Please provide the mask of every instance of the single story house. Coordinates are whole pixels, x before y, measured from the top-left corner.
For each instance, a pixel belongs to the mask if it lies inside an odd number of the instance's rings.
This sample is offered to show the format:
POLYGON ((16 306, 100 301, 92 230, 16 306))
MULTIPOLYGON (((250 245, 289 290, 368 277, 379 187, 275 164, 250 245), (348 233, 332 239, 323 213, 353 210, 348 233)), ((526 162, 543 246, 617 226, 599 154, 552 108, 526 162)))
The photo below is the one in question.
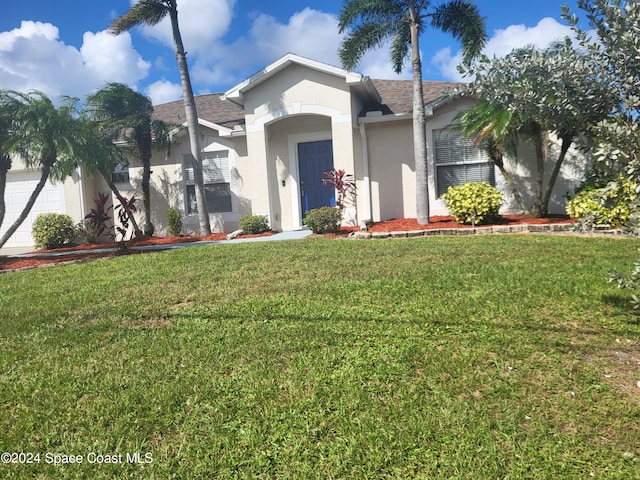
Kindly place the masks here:
MULTIPOLYGON (((195 98, 199 119, 206 193, 212 229, 216 231, 234 231, 244 213, 266 215, 273 229, 294 230, 303 228, 304 211, 334 203, 335 191, 322 184, 323 173, 334 167, 353 175, 357 185, 357 199, 346 209, 344 223, 358 225, 366 222, 416 216, 412 121, 412 80, 378 80, 293 54, 287 54, 222 94, 201 95, 195 98)), ((431 215, 448 215, 447 208, 439 197, 449 186, 472 181, 487 181, 504 190, 504 180, 486 155, 450 127, 456 115, 473 105, 472 98, 446 95, 457 84, 444 82, 423 82, 427 116, 428 170, 431 215)), ((152 218, 158 234, 166 233, 165 211, 173 205, 183 212, 184 233, 199 231, 188 134, 183 129, 175 135, 169 153, 156 151, 152 159, 152 218)), ((110 191, 100 178, 87 178, 79 171, 61 185, 47 185, 28 221, 6 246, 30 245, 31 222, 37 213, 51 211, 68 213, 78 221, 91 209, 98 192, 110 191)), ((584 157, 574 153, 567 159, 554 190, 550 211, 563 214, 567 195, 579 185, 586 165, 584 157)), ((20 171, 19 166, 10 171, 7 189, 7 212, 3 231, 18 214, 38 177, 38 172, 20 171)), ((509 166, 530 204, 534 174, 533 148, 522 155, 527 160, 509 166)), ((119 188, 126 195, 140 190, 141 166, 136 159, 113 174, 119 188)), ((186 125, 182 100, 154 106, 154 116, 167 122, 186 125)), ((515 211, 512 200, 507 196, 503 212, 515 211)))

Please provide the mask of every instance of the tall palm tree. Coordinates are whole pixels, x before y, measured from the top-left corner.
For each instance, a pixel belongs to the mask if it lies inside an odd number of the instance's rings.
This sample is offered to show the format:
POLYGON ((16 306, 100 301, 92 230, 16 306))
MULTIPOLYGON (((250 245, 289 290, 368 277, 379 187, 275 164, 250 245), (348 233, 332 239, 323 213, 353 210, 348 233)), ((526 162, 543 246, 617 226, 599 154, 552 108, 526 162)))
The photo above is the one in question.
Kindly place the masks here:
POLYGON ((65 97, 57 108, 44 93, 35 91, 28 93, 5 91, 3 95, 8 95, 16 102, 13 114, 13 127, 10 132, 11 142, 9 152, 19 154, 28 168, 40 168, 40 179, 19 216, 0 239, 1 248, 25 220, 49 178, 59 181, 67 177, 73 169, 73 160, 78 150, 78 146, 82 139, 82 131, 79 127, 76 107, 78 99, 65 97))
POLYGON ((171 21, 175 51, 182 83, 183 95, 192 156, 194 160, 194 174, 196 199, 201 235, 207 235, 211 233, 210 222, 206 202, 199 135, 198 117, 186 59, 186 54, 179 29, 177 0, 138 0, 136 4, 125 14, 112 22, 109 28, 110 32, 117 35, 140 25, 155 26, 168 15, 171 21))
POLYGON ((428 0, 346 0, 340 14, 339 23, 340 33, 348 31, 339 52, 343 67, 352 71, 368 50, 381 46, 386 40, 391 39, 391 59, 395 72, 400 73, 405 65, 405 61, 410 55, 413 72, 413 130, 416 184, 416 206, 418 223, 425 224, 429 222, 429 199, 427 165, 426 119, 423 93, 422 70, 419 41, 420 34, 429 25, 445 33, 449 33, 462 42, 464 62, 470 63, 481 51, 486 41, 485 22, 474 3, 462 0, 452 0, 430 9, 432 2, 428 0))
POLYGON ((159 120, 152 120, 153 108, 151 100, 142 94, 121 83, 110 83, 86 98, 86 109, 90 116, 99 123, 107 135, 115 141, 123 141, 141 161, 143 167, 142 182, 142 189, 145 217, 144 234, 153 236, 154 226, 151 219, 150 186, 152 148, 157 140, 158 145, 166 145, 167 140, 165 135, 157 136, 158 132, 167 132, 159 120))
POLYGON ((6 91, 0 91, 0 226, 1 228, 6 213, 5 194, 8 171, 9 171, 12 165, 11 152, 12 134, 13 121, 18 102, 6 91))
POLYGON ((486 101, 482 101, 456 117, 456 125, 464 136, 473 140, 474 146, 483 148, 500 171, 511 194, 519 207, 524 212, 528 211, 519 191, 516 186, 510 173, 504 166, 504 156, 506 152, 517 159, 518 130, 522 124, 520 117, 509 110, 486 101))

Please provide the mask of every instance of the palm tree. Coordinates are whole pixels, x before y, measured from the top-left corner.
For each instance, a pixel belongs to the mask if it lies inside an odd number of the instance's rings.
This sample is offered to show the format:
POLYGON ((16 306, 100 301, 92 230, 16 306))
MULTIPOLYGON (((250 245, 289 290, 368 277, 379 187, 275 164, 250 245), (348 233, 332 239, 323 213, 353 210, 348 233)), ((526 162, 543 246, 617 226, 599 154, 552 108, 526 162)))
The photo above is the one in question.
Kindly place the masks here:
POLYGON ((139 157, 143 167, 142 182, 142 189, 145 217, 144 234, 153 236, 154 226, 151 219, 150 186, 152 146, 165 146, 168 142, 166 133, 167 129, 161 121, 152 119, 153 107, 151 100, 147 97, 123 84, 117 83, 110 83, 86 98, 86 110, 94 120, 98 121, 105 132, 112 137, 113 141, 123 141, 139 157))
POLYGON ((456 125, 465 137, 473 139, 474 146, 483 148, 502 174, 508 189, 519 207, 524 212, 528 211, 520 193, 514 183, 510 173, 504 166, 504 153, 509 153, 512 157, 517 158, 518 129, 523 125, 521 119, 510 110, 485 101, 483 101, 458 116, 456 120, 456 125))
POLYGON ((344 69, 353 70, 367 50, 381 46, 386 40, 391 39, 391 59, 394 69, 398 74, 402 71, 409 53, 413 72, 413 131, 416 180, 416 207, 418 224, 426 224, 429 220, 429 200, 427 164, 426 119, 424 103, 419 37, 425 27, 429 25, 443 32, 451 34, 462 42, 464 62, 470 63, 481 51, 486 41, 485 23, 476 6, 472 2, 461 0, 451 0, 429 10, 433 2, 426 0, 346 0, 339 18, 339 33, 348 32, 342 44, 339 53, 344 69))
POLYGON ((0 228, 3 222, 6 211, 5 196, 6 185, 8 172, 12 165, 11 153, 12 129, 17 103, 15 99, 5 91, 0 91, 0 228))
POLYGON ((2 95, 8 95, 14 103, 13 118, 13 127, 9 133, 11 146, 6 152, 19 154, 28 168, 39 168, 41 173, 40 179, 19 216, 0 239, 1 248, 25 220, 49 178, 59 181, 64 179, 71 173, 75 156, 82 136, 76 113, 78 99, 66 97, 62 99, 61 104, 57 109, 44 93, 35 91, 28 93, 5 91, 2 95))
POLYGON ((117 35, 141 25, 155 26, 168 15, 171 21, 175 51, 181 78, 186 116, 190 142, 191 154, 194 160, 194 175, 196 199, 201 235, 207 235, 211 233, 210 221, 206 203, 206 199, 203 176, 197 111, 189 74, 186 56, 179 28, 177 4, 177 0, 139 0, 124 16, 114 19, 109 28, 110 32, 117 35))
MULTIPOLYGON (((76 155, 76 166, 81 165, 86 171, 90 175, 100 174, 122 206, 127 205, 131 202, 123 196, 113 181, 112 176, 116 165, 126 163, 127 159, 122 149, 115 144, 111 135, 107 135, 104 126, 93 120, 83 116, 81 126, 83 132, 81 136, 82 142, 78 147, 78 155, 76 155)), ((142 231, 139 227, 132 211, 125 210, 128 214, 128 218, 132 226, 136 236, 141 235, 142 231)))

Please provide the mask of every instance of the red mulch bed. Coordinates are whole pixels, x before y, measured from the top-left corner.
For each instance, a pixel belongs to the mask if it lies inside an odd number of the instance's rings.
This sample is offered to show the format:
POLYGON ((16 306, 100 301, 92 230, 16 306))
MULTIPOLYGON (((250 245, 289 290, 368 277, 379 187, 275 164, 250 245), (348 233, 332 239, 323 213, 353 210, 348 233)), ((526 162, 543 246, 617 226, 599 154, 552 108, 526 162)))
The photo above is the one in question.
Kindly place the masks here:
MULTIPOLYGON (((65 263, 126 255, 148 253, 144 251, 128 249, 124 251, 101 253, 94 253, 86 252, 75 254, 70 254, 53 257, 35 256, 27 258, 11 258, 0 256, 0 271, 10 270, 41 266, 46 264, 65 263)), ((401 219, 395 219, 369 225, 367 230, 375 232, 407 231, 446 228, 473 228, 470 226, 457 223, 451 216, 435 216, 430 218, 430 224, 420 226, 415 218, 401 219)), ((195 235, 191 236, 151 237, 145 236, 137 237, 131 244, 132 246, 163 245, 201 241, 207 241, 226 240, 227 233, 216 233, 206 236, 195 235)), ((492 225, 540 224, 559 223, 572 223, 573 220, 565 216, 550 216, 543 218, 537 218, 521 215, 505 215, 492 225)), ((103 243, 99 244, 87 244, 50 251, 38 251, 33 253, 67 252, 117 247, 118 243, 103 243)), ((357 227, 342 227, 339 233, 322 235, 328 238, 339 238, 348 236, 352 232, 360 229, 357 227)), ((242 238, 260 237, 272 235, 272 231, 257 235, 243 235, 242 238)))
MULTIPOLYGON (((50 264, 70 263, 82 260, 90 260, 100 258, 108 258, 125 255, 149 253, 149 249, 144 251, 131 249, 106 252, 90 253, 91 250, 110 248, 118 248, 120 244, 113 242, 92 244, 84 244, 52 250, 39 250, 32 253, 37 254, 82 251, 82 253, 75 254, 71 253, 53 257, 36 255, 26 258, 10 258, 0 255, 0 271, 20 269, 40 266, 50 264)), ((207 236, 194 235, 189 236, 151 237, 143 235, 135 238, 129 245, 133 246, 166 245, 203 241, 213 241, 226 240, 228 233, 215 233, 207 236)), ((270 236, 274 232, 268 232, 263 234, 249 235, 242 235, 241 238, 248 238, 270 236)))
MULTIPOLYGON (((430 223, 425 225, 419 225, 416 218, 400 219, 395 219, 374 224, 368 227, 368 231, 375 232, 408 231, 447 228, 474 228, 470 225, 464 225, 456 222, 454 218, 449 216, 434 216, 430 218, 430 223)), ((566 216, 552 215, 541 218, 532 217, 524 215, 505 215, 490 225, 542 224, 559 223, 572 223, 575 221, 566 216)))

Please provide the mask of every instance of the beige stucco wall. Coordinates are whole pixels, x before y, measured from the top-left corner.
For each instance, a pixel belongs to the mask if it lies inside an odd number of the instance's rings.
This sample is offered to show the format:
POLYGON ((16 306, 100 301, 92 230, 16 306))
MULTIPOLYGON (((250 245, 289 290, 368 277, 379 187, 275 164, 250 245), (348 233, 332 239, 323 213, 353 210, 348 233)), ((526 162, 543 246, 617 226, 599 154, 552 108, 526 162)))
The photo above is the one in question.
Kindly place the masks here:
MULTIPOLYGON (((394 218, 412 218, 416 217, 415 202, 415 169, 413 151, 412 119, 408 119, 400 121, 388 121, 377 123, 375 119, 364 119, 368 146, 371 183, 373 221, 379 221, 394 218)), ((467 99, 459 99, 446 104, 436 109, 433 116, 427 118, 427 149, 430 201, 430 215, 448 215, 448 210, 443 200, 436 198, 437 190, 435 171, 434 142, 434 130, 446 128, 453 123, 456 115, 472 106, 474 101, 467 99)), ((564 163, 554 188, 550 203, 550 213, 564 214, 568 194, 573 192, 580 185, 589 160, 586 156, 573 147, 564 163)), ((534 201, 535 159, 533 146, 524 144, 520 146, 518 162, 507 159, 505 163, 507 170, 513 174, 515 182, 528 206, 532 206, 534 201)), ((501 213, 510 213, 518 211, 517 206, 507 191, 504 179, 496 167, 495 172, 496 186, 505 192, 505 201, 501 213)), ((552 164, 548 163, 545 169, 545 189, 551 173, 552 164)), ((559 147, 554 138, 551 158, 556 158, 559 147)))
MULTIPOLYGON (((183 214, 183 234, 199 234, 199 223, 197 214, 188 214, 185 203, 186 187, 184 172, 184 157, 190 155, 190 143, 185 131, 176 138, 169 153, 165 151, 154 151, 152 158, 152 172, 150 181, 151 195, 151 216, 155 229, 154 235, 160 236, 168 235, 165 213, 168 208, 176 206, 183 214)), ((238 228, 239 218, 246 213, 250 213, 250 206, 247 198, 248 184, 247 178, 251 176, 251 170, 247 157, 246 139, 242 136, 234 137, 225 137, 220 135, 217 130, 200 126, 201 146, 203 152, 228 151, 231 177, 232 212, 215 213, 209 214, 212 232, 230 232, 238 228)), ((131 158, 129 167, 130 183, 116 185, 122 194, 129 196, 135 193, 139 199, 138 204, 140 209, 135 218, 142 229, 144 221, 144 214, 142 210, 142 191, 141 186, 142 166, 138 159, 131 158)))
POLYGON ((331 139, 333 146, 334 167, 342 168, 351 173, 355 172, 356 148, 358 144, 356 114, 350 90, 344 78, 298 65, 292 65, 245 93, 244 99, 246 119, 248 156, 253 169, 251 178, 250 199, 253 213, 267 215, 273 228, 287 230, 301 228, 301 212, 297 165, 297 144, 304 142, 331 139))

